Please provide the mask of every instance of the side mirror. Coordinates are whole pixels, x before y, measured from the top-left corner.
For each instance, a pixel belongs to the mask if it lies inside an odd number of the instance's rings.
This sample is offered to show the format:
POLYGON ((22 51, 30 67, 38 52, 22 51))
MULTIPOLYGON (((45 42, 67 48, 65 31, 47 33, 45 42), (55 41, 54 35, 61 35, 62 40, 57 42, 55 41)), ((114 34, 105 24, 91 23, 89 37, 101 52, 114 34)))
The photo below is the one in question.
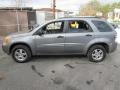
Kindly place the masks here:
POLYGON ((45 34, 45 32, 41 30, 39 33, 40 36, 44 34, 45 34))
POLYGON ((112 25, 115 30, 118 26, 119 25, 113 24, 112 25))

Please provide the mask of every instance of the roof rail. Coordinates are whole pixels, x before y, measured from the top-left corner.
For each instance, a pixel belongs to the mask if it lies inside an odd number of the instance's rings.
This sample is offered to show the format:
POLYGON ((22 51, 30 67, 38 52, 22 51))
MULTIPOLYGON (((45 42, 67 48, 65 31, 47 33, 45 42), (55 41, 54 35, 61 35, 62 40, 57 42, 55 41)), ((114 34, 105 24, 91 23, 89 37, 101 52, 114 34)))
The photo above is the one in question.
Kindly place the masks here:
POLYGON ((62 17, 58 19, 70 18, 100 18, 96 16, 74 16, 72 17, 62 17))

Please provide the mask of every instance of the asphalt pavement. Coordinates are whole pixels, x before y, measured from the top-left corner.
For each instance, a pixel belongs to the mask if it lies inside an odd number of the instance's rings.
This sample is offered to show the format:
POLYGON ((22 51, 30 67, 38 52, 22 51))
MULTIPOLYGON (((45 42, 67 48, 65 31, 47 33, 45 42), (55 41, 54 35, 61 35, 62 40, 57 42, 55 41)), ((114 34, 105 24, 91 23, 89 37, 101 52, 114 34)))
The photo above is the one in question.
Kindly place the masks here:
POLYGON ((106 61, 104 61, 100 63, 93 63, 89 61, 88 61, 87 57, 83 56, 45 56, 33 57, 31 61, 23 64, 20 64, 13 61, 11 57, 5 54, 0 47, 0 90, 120 90, 120 77, 119 79, 120 73, 120 45, 118 45, 118 47, 116 51, 114 53, 108 54, 105 60, 106 61))

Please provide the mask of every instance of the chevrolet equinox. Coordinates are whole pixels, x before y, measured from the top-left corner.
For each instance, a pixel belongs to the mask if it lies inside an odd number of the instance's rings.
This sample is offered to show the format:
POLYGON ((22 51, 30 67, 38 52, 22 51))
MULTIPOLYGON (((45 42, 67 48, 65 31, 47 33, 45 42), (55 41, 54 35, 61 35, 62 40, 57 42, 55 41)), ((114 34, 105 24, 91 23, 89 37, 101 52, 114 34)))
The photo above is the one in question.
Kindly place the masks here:
POLYGON ((89 60, 93 62, 100 62, 104 60, 106 56, 106 54, 110 53, 116 50, 117 45, 115 41, 116 37, 117 34, 112 26, 106 20, 94 17, 75 17, 73 18, 63 18, 50 21, 38 27, 31 31, 23 32, 19 32, 14 34, 8 35, 8 36, 4 38, 2 46, 4 52, 8 53, 7 54, 12 56, 12 57, 16 62, 23 63, 31 59, 32 56, 39 55, 84 55, 88 56, 89 60))

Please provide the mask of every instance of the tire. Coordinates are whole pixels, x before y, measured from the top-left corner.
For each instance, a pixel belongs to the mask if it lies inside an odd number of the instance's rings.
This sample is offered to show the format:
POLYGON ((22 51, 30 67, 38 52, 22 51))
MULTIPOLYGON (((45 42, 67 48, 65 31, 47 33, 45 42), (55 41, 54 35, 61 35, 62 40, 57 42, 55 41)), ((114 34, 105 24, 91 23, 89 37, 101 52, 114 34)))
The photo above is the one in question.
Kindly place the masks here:
POLYGON ((98 62, 102 62, 105 58, 106 56, 106 52, 105 48, 101 45, 95 45, 91 47, 88 52, 87 55, 89 59, 89 61, 93 62, 97 62, 96 63, 98 62), (97 52, 97 53, 96 54, 96 52, 97 52), (99 53, 98 54, 98 52, 99 52, 99 53))
POLYGON ((14 60, 15 61, 19 63, 24 63, 30 60, 31 58, 31 52, 29 48, 27 46, 23 45, 15 45, 17 46, 13 47, 12 51, 11 55, 12 53, 12 57, 14 60))

